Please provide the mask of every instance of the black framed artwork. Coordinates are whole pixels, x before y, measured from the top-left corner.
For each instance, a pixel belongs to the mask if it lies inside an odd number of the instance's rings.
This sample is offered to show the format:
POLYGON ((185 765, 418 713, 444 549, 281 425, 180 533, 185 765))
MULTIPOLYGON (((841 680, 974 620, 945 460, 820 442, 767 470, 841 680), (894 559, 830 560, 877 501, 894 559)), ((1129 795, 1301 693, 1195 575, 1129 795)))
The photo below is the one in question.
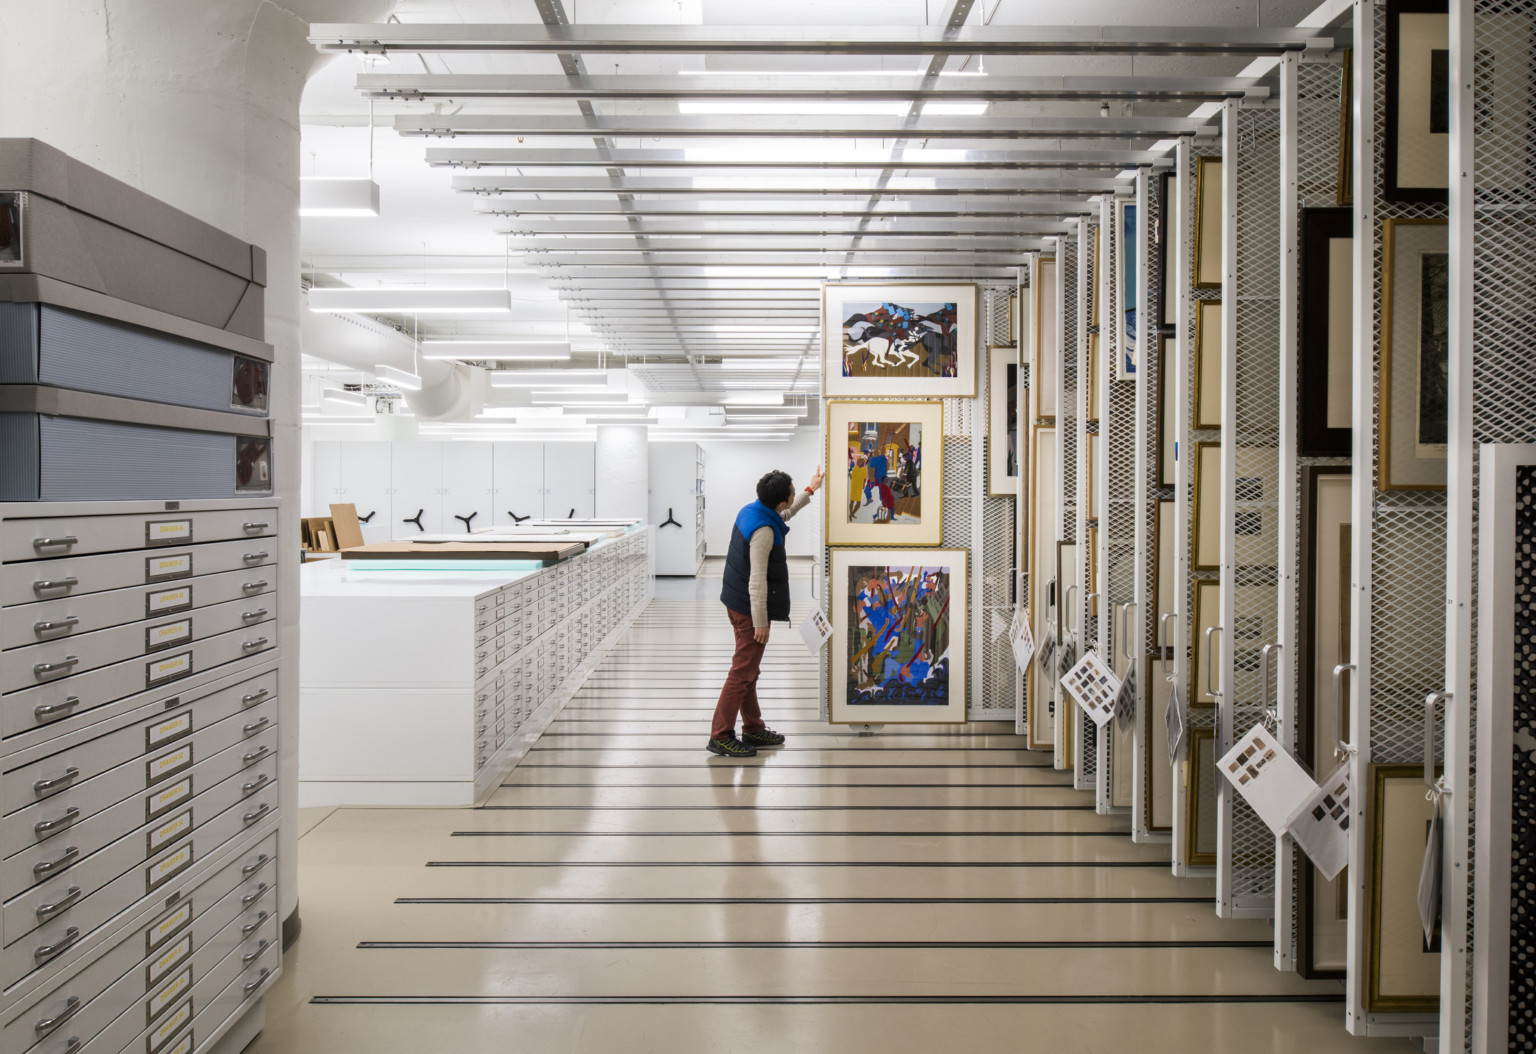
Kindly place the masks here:
POLYGON ((1450 89, 1449 76, 1449 20, 1447 0, 1388 0, 1385 12, 1385 91, 1384 196, 1388 201, 1416 203, 1444 203, 1448 202, 1450 89))
POLYGON ((1173 255, 1169 250, 1177 235, 1178 223, 1178 182, 1174 173, 1164 173, 1159 178, 1158 206, 1154 234, 1160 280, 1156 291, 1157 303, 1154 318, 1158 320, 1164 332, 1171 332, 1176 323, 1176 277, 1173 273, 1173 255))
POLYGON ((1310 457, 1342 457, 1351 455, 1353 311, 1353 210, 1348 208, 1313 208, 1301 210, 1301 338, 1298 357, 1298 455, 1310 457))

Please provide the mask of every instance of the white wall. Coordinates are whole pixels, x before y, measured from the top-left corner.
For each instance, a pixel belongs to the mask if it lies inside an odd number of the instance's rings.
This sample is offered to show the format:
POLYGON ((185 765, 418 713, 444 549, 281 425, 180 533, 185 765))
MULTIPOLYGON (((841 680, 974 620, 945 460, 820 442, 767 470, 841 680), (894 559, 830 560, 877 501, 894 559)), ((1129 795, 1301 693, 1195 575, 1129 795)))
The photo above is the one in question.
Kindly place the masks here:
MULTIPOLYGON (((700 441, 705 453, 706 551, 709 556, 724 556, 728 549, 734 520, 741 508, 755 499, 755 485, 762 475, 776 467, 791 474, 797 489, 803 488, 824 459, 818 428, 800 428, 789 442, 700 441)), ((790 524, 786 547, 789 555, 812 556, 820 545, 823 529, 822 491, 790 524)))
POLYGON ((649 462, 646 426, 642 425, 600 425, 596 430, 595 469, 595 515, 603 518, 626 517, 647 518, 649 510, 649 462))

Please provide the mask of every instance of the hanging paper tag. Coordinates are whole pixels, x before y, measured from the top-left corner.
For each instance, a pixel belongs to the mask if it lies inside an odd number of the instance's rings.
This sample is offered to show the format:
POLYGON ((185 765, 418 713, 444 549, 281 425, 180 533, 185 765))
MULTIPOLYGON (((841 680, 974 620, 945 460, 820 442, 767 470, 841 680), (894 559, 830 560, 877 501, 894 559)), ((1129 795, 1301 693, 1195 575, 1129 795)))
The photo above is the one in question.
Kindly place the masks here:
POLYGON ((799 632, 809 651, 814 654, 820 652, 834 633, 829 621, 818 607, 799 625, 799 632))
POLYGON ((1167 711, 1165 717, 1167 732, 1170 765, 1177 765, 1179 753, 1182 746, 1186 728, 1181 696, 1177 684, 1170 688, 1167 711))
POLYGON ((1115 698, 1121 687, 1121 681, 1102 661, 1096 652, 1089 651, 1062 678, 1062 686, 1076 701, 1082 710, 1102 728, 1114 715, 1115 698))
POLYGON ((1418 889, 1417 901, 1427 947, 1434 945, 1434 932, 1440 916, 1442 867, 1442 801, 1439 791, 1432 791, 1433 811, 1428 833, 1418 889))
POLYGON ((1038 635, 1039 642, 1035 657, 1039 667, 1042 677, 1048 681, 1052 680, 1053 668, 1053 662, 1057 649, 1057 641, 1055 635, 1053 620, 1046 618, 1044 632, 1038 635))
POLYGON ((1134 725, 1135 713, 1135 699, 1136 689, 1134 668, 1129 668, 1114 701, 1117 734, 1123 738, 1129 733, 1134 725))
POLYGON ((1347 762, 1335 769, 1312 794, 1305 799, 1286 824, 1286 831, 1326 879, 1331 881, 1347 864, 1349 843, 1350 805, 1349 767, 1347 762))
POLYGON ((1016 605, 1009 631, 1009 640, 1020 674, 1027 672, 1035 650, 1034 640, 1026 613, 1021 605, 1016 605))
POLYGON ((1287 822, 1303 802, 1316 792, 1318 786, 1261 722, 1243 736, 1218 763, 1220 771, 1277 835, 1285 833, 1287 822))

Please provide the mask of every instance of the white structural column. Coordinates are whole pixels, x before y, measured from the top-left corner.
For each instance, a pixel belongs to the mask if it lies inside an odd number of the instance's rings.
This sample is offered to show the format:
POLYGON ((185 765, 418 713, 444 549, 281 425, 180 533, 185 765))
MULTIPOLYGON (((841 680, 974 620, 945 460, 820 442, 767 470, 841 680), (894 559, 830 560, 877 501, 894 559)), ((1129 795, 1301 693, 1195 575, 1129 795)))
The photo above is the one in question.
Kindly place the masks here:
MULTIPOLYGON (((307 77, 324 59, 306 42, 309 22, 382 19, 393 0, 222 0, 214 5, 202 0, 54 0, 37 4, 6 4, 0 43, 0 137, 34 137, 267 251, 266 338, 274 347, 275 494, 282 499, 280 537, 298 539, 300 452, 299 427, 299 256, 298 249, 299 101, 307 77)), ((280 795, 288 804, 297 800, 298 607, 293 603, 279 612, 282 665, 279 682, 281 746, 280 795)), ((286 921, 296 909, 296 812, 285 808, 279 855, 280 912, 286 921)), ((298 596, 298 564, 289 558, 281 563, 281 593, 298 596)))
POLYGON ((649 515, 649 465, 647 429, 643 424, 630 425, 603 425, 596 428, 595 467, 595 515, 600 518, 634 517, 644 519, 649 515))

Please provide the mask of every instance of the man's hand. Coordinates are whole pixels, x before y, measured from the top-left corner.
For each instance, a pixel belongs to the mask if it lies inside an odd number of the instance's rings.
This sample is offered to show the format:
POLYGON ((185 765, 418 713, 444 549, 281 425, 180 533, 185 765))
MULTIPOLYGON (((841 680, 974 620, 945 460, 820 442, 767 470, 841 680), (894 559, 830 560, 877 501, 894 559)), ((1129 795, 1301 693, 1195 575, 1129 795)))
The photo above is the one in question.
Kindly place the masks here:
POLYGON ((755 642, 761 644, 765 644, 769 641, 770 627, 765 625, 761 627, 755 627, 753 633, 755 642))
POLYGON ((822 487, 824 478, 824 473, 822 468, 818 467, 808 486, 809 490, 814 493, 822 487))

